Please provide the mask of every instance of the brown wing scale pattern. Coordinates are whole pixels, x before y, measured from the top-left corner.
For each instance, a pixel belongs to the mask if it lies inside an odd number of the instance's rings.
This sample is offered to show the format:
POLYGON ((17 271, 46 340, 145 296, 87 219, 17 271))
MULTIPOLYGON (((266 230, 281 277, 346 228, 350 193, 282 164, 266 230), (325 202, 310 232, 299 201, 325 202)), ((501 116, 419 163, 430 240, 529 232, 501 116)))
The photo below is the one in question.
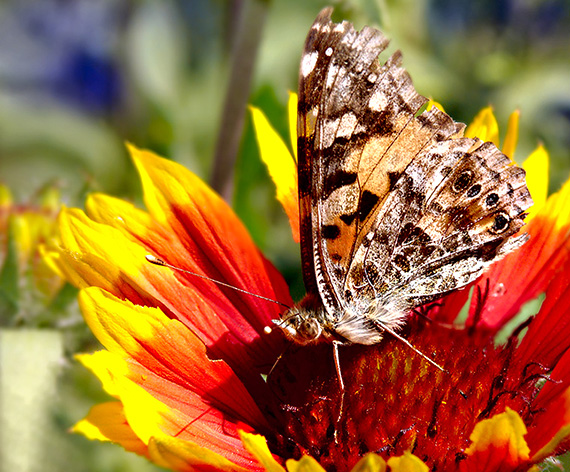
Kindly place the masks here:
POLYGON ((298 136, 302 259, 307 291, 312 296, 318 295, 328 313, 341 313, 349 306, 364 313, 379 312, 377 305, 391 305, 402 311, 470 282, 493 260, 525 241, 525 236, 507 239, 523 226, 524 212, 532 203, 524 182, 524 171, 514 165, 492 144, 462 137, 464 127, 436 108, 418 113, 427 100, 416 92, 408 74, 401 66, 401 55, 397 51, 383 65, 376 59, 389 43, 380 31, 366 27, 357 33, 350 23, 335 24, 330 19, 331 9, 325 9, 319 14, 308 35, 301 64, 299 87, 298 136))
POLYGON ((467 284, 480 275, 490 263, 526 241, 527 234, 508 239, 522 227, 526 209, 532 204, 524 179, 524 171, 514 165, 492 145, 473 139, 462 138, 442 142, 423 153, 408 166, 377 216, 377 225, 367 236, 364 243, 356 250, 346 281, 347 298, 356 300, 377 299, 381 305, 389 300, 397 299, 403 311, 438 297, 449 291, 467 284), (433 161, 443 164, 434 166, 433 161))

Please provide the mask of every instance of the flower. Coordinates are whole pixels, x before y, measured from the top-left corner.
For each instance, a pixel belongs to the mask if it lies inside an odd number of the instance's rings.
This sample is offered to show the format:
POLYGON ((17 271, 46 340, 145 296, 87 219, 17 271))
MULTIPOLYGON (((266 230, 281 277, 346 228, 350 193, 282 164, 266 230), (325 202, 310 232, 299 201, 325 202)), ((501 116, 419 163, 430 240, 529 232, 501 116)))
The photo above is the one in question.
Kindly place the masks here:
MULTIPOLYGON (((515 470, 527 468, 549 456, 566 450, 563 442, 570 432, 568 414, 563 414, 566 396, 570 395, 567 367, 569 343, 562 340, 570 334, 565 317, 570 299, 570 277, 564 269, 570 255, 570 181, 547 201, 548 154, 540 145, 522 165, 528 172, 527 183, 535 203, 524 229, 532 236, 526 245, 497 263, 470 287, 450 294, 429 308, 430 326, 419 318, 407 326, 407 338, 420 350, 444 365, 447 373, 435 371, 401 344, 381 344, 364 350, 356 345, 341 350, 342 371, 346 386, 344 411, 351 412, 343 422, 343 431, 332 436, 341 395, 335 389, 334 368, 323 374, 321 367, 297 375, 287 372, 296 381, 285 385, 279 395, 289 400, 289 437, 303 437, 304 453, 318 456, 322 464, 347 471, 365 451, 380 451, 387 456, 398 455, 410 450, 430 467, 439 470, 515 470), (524 319, 515 318, 523 305, 545 292, 547 296, 539 311, 524 319), (507 334, 507 342, 497 345, 497 339, 513 320, 518 323, 507 334), (467 312, 464 324, 456 324, 464 306, 467 312), (311 379, 307 386, 298 382, 311 379), (299 397, 295 392, 310 392, 299 397), (557 405, 546 404, 556 399, 557 405)), ((498 126, 491 108, 485 108, 472 122, 465 134, 498 144, 498 126)), ((512 157, 516 146, 519 111, 511 115, 502 150, 512 157)), ((274 156, 283 154, 264 146, 267 138, 258 137, 262 155, 271 170, 274 156)), ((265 117, 254 110, 255 129, 265 130, 265 117)), ((319 357, 313 355, 311 365, 326 365, 326 353, 319 357)))
POLYGON ((0 184, 0 325, 7 326, 27 325, 32 326, 45 325, 53 322, 48 313, 62 300, 56 301, 64 285, 64 280, 51 270, 42 256, 42 248, 44 243, 54 236, 56 217, 60 207, 59 192, 52 186, 47 186, 36 194, 28 204, 14 202, 10 188, 0 184))
MULTIPOLYGON (((251 470, 292 471, 359 470, 425 471, 429 469, 470 471, 523 470, 570 448, 570 321, 564 318, 570 304, 570 275, 562 269, 568 260, 570 182, 545 201, 544 173, 540 171, 547 154, 541 147, 530 158, 528 184, 535 201, 544 201, 526 227, 532 238, 522 249, 505 257, 470 288, 455 292, 417 314, 405 329, 405 335, 416 347, 444 366, 445 372, 438 371, 394 338, 373 346, 342 346, 339 355, 346 389, 343 402, 329 344, 287 347, 280 332, 264 333, 264 328, 281 313, 278 305, 199 277, 205 276, 291 306, 287 285, 273 266, 263 257, 232 210, 198 178, 177 164, 129 146, 142 179, 147 212, 110 196, 94 195, 87 200, 86 210, 64 209, 59 218, 60 244, 52 247, 48 255, 52 264, 81 290, 79 299, 86 321, 106 349, 78 358, 100 378, 105 389, 115 400, 95 407, 74 429, 92 439, 114 442, 172 470, 251 470), (514 327, 501 345, 494 342, 524 304, 545 292, 544 302, 538 311, 514 327), (150 254, 183 270, 149 264, 145 256, 150 254), (464 323, 453 324, 466 304, 464 323)), ((294 237, 299 233, 294 159, 260 111, 252 110, 261 152, 277 185, 277 193, 290 219, 294 237)), ((513 115, 505 143, 514 150, 517 118, 513 115)), ((492 131, 492 112, 476 120, 492 131)), ((478 135, 484 138, 488 132, 479 126, 478 135)))

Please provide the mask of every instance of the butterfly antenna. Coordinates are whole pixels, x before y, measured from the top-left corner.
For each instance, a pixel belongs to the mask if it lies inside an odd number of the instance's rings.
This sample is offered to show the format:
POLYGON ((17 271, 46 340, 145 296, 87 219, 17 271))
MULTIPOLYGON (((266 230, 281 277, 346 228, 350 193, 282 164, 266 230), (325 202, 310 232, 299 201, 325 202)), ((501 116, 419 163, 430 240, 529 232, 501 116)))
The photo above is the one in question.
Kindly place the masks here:
POLYGON ((379 326, 384 330, 403 343, 423 358, 435 367, 445 373, 449 373, 433 360, 429 357, 420 351, 404 338, 398 334, 393 330, 389 328, 382 323, 378 322, 379 326))
MULTIPOLYGON (((180 268, 167 263, 161 259, 151 255, 146 255, 146 260, 152 264, 165 267, 210 281, 217 284, 249 295, 254 297, 280 305, 288 309, 291 307, 283 303, 273 299, 269 298, 244 290, 234 286, 211 278, 203 275, 180 268)), ((270 333, 271 329, 268 327, 266 327, 266 333, 268 328, 270 333)))

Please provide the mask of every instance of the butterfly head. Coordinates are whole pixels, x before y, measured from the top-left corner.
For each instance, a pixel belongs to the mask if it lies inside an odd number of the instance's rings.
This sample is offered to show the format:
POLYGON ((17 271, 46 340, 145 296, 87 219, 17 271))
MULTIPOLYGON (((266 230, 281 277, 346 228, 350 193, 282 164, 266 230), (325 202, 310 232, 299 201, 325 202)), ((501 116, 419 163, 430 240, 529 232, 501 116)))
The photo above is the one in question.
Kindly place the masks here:
POLYGON ((310 344, 328 338, 330 333, 329 325, 324 306, 318 297, 313 294, 309 293, 297 304, 284 312, 279 320, 273 320, 273 323, 279 327, 289 339, 298 344, 310 344))
POLYGON ((299 344, 309 344, 319 340, 323 332, 321 324, 315 315, 314 311, 300 306, 294 306, 285 312, 280 320, 273 320, 274 323, 281 328, 287 337, 299 344))

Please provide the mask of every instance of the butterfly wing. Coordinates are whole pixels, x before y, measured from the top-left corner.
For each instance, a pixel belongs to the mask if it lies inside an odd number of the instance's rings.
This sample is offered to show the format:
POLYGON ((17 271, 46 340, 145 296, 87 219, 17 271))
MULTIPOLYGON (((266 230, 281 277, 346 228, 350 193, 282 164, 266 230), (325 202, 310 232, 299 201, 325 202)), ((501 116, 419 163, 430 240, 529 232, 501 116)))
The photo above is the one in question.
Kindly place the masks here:
POLYGON ((375 317, 382 322, 404 316, 407 310, 472 281, 494 260, 524 242, 525 236, 507 239, 523 226, 524 212, 532 203, 524 181, 524 171, 517 167, 492 144, 462 137, 464 127, 436 108, 418 113, 427 100, 416 92, 408 74, 401 66, 401 55, 396 51, 383 65, 376 59, 389 43, 380 31, 366 27, 357 33, 350 23, 335 24, 330 20, 331 8, 319 13, 308 35, 301 63, 299 85, 298 140, 302 258, 307 293, 318 294, 329 314, 350 312, 350 324, 357 318, 375 317))
POLYGON ((529 236, 525 234, 511 238, 523 225, 524 213, 532 203, 525 181, 525 172, 516 166, 491 143, 483 143, 477 139, 457 138, 436 143, 421 152, 408 166, 397 181, 387 200, 375 215, 374 223, 352 255, 352 261, 345 280, 345 290, 358 299, 373 298, 382 306, 388 306, 391 299, 400 300, 402 310, 407 310, 468 284, 480 275, 491 263, 525 242, 529 236))
MULTIPOLYGON (((344 296, 344 284, 358 236, 359 225, 354 216, 371 206, 371 198, 385 198, 390 188, 390 174, 371 167, 380 163, 373 155, 380 155, 391 146, 393 140, 385 131, 403 129, 425 100, 417 94, 409 98, 410 103, 405 105, 409 116, 399 112, 400 106, 395 106, 392 114, 387 108, 373 114, 368 106, 374 92, 381 88, 375 84, 382 84, 386 91, 385 100, 395 98, 398 90, 411 80, 403 69, 394 70, 389 66, 380 66, 376 58, 389 42, 379 31, 366 27, 359 33, 348 23, 335 24, 329 19, 332 9, 326 8, 319 14, 308 34, 300 67, 298 118, 298 166, 301 225, 301 245, 304 277, 307 293, 318 293, 327 311, 332 314, 342 308, 344 296), (366 193, 362 193, 360 179, 367 179, 366 193), (394 87, 386 86, 389 81, 394 87)), ((388 155, 384 161, 395 172, 405 169, 405 160, 388 155)), ((398 62, 398 55, 390 59, 390 64, 398 62)))

